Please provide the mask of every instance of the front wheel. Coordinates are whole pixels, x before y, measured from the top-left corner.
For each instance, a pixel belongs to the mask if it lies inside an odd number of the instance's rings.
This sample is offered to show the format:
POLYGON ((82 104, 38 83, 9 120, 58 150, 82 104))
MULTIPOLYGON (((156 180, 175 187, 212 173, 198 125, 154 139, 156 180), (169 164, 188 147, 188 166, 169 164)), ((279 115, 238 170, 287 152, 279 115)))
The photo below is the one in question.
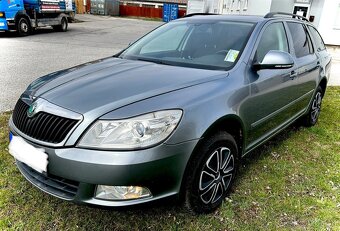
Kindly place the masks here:
POLYGON ((30 34, 31 30, 31 26, 26 18, 20 18, 17 24, 17 32, 19 36, 26 36, 30 34))
POLYGON ((313 98, 312 103, 307 114, 303 117, 301 119, 303 125, 307 127, 309 127, 314 126, 317 122, 321 111, 321 107, 323 94, 322 88, 319 86, 316 91, 313 98))
POLYGON ((234 138, 229 134, 225 132, 219 132, 204 141, 197 150, 197 153, 194 153, 194 157, 190 164, 188 174, 189 174, 186 182, 185 197, 185 204, 188 209, 196 213, 208 213, 213 211, 219 207, 230 190, 233 181, 235 177, 238 161, 237 157, 238 153, 237 146, 234 138))

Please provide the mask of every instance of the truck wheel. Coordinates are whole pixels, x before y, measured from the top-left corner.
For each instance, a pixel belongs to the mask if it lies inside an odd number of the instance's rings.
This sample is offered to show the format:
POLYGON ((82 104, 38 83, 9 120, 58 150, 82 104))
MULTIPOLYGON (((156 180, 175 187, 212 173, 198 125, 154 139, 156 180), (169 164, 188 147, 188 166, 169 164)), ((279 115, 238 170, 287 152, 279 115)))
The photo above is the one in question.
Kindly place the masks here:
POLYGON ((25 18, 20 18, 17 24, 17 32, 19 36, 26 36, 30 34, 31 32, 31 26, 27 19, 25 18))
POLYGON ((53 29, 60 32, 66 32, 68 27, 68 22, 66 18, 64 16, 61 20, 61 24, 57 26, 53 26, 53 29))

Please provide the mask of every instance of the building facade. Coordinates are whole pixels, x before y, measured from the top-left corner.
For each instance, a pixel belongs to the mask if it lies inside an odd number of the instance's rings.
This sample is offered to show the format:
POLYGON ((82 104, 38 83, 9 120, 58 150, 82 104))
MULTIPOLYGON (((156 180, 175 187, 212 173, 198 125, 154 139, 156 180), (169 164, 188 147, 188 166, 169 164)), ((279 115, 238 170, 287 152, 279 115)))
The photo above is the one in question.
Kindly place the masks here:
POLYGON ((203 13, 236 14, 259 15, 264 15, 269 12, 282 12, 298 14, 307 18, 316 26, 324 39, 326 44, 333 45, 340 45, 340 0, 189 0, 188 3, 187 13, 203 13))

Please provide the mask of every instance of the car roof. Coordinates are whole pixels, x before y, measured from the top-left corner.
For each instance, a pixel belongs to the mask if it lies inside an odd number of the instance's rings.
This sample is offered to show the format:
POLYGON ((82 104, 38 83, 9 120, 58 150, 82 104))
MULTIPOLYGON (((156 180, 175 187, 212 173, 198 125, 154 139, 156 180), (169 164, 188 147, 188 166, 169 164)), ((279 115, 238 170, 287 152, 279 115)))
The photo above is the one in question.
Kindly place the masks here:
POLYGON ((304 23, 309 23, 306 21, 290 17, 283 16, 267 17, 256 15, 232 15, 216 14, 212 14, 198 13, 196 14, 192 14, 188 15, 183 18, 178 19, 178 21, 207 21, 230 21, 247 22, 256 23, 264 21, 275 20, 283 20, 281 21, 287 20, 299 22, 304 23))
POLYGON ((244 15, 226 15, 220 14, 222 15, 214 14, 191 14, 193 15, 188 15, 185 17, 177 20, 183 20, 188 21, 195 20, 204 21, 202 20, 221 21, 234 21, 247 22, 251 22, 256 23, 260 21, 264 21, 266 19, 262 16, 258 16, 244 15))

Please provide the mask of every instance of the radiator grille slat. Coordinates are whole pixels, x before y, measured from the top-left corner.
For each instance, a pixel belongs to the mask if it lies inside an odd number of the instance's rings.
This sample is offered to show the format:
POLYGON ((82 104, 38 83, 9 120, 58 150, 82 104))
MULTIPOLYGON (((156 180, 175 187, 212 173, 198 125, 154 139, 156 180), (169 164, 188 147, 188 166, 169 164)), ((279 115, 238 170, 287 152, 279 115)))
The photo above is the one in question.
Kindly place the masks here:
POLYGON ((25 105, 19 105, 19 114, 18 112, 19 116, 18 114, 19 118, 20 124, 23 124, 24 123, 25 115, 25 114, 27 111, 25 113, 25 105))
POLYGON ((28 136, 41 141, 52 143, 56 144, 62 142, 73 127, 77 124, 78 120, 71 119, 62 117, 55 115, 50 114, 46 112, 39 112, 31 118, 27 115, 27 112, 29 107, 26 103, 19 99, 14 109, 13 114, 13 122, 16 127, 23 133, 28 136))
POLYGON ((44 120, 42 120, 44 116, 45 115, 41 113, 39 114, 38 114, 37 118, 37 122, 36 122, 34 127, 33 130, 32 136, 36 137, 38 133, 39 128, 41 124, 41 122, 44 120))
POLYGON ((61 136, 66 136, 68 132, 67 131, 71 129, 75 124, 75 122, 73 121, 68 121, 67 124, 66 128, 62 131, 61 136))

